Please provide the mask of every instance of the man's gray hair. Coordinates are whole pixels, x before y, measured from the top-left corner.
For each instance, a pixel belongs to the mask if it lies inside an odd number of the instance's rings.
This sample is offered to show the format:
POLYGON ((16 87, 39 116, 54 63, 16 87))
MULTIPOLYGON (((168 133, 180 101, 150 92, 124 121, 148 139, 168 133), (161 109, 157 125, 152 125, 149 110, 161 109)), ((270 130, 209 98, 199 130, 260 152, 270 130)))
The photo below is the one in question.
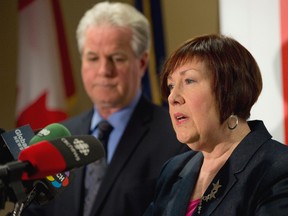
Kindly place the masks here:
POLYGON ((110 2, 106 1, 104 2, 98 3, 86 12, 80 21, 77 29, 76 34, 78 45, 79 52, 82 53, 85 40, 85 33, 87 29, 91 26, 99 26, 105 24, 118 27, 122 27, 131 29, 132 33, 132 37, 131 46, 136 56, 141 56, 144 52, 149 51, 150 43, 150 27, 149 23, 147 19, 144 15, 131 5, 125 3, 115 2, 110 2))

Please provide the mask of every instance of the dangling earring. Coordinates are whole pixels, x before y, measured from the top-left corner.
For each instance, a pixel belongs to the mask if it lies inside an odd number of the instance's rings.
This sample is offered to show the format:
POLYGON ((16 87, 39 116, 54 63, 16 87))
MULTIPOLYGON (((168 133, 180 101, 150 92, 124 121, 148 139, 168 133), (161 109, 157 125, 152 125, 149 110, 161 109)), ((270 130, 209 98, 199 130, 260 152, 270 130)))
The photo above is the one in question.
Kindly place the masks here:
POLYGON ((227 123, 227 125, 230 130, 234 130, 238 125, 238 119, 237 115, 232 114, 232 115, 229 116, 227 123), (232 123, 233 126, 231 126, 232 123))

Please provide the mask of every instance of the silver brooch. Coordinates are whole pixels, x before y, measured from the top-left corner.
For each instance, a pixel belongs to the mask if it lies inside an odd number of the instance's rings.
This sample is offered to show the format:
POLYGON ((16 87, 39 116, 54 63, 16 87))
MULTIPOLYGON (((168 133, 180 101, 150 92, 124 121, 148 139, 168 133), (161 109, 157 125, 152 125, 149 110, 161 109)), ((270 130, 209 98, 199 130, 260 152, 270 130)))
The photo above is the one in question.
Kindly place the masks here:
POLYGON ((202 201, 208 202, 212 199, 215 199, 216 198, 216 194, 218 191, 221 186, 222 188, 222 185, 220 185, 219 179, 216 183, 212 183, 213 187, 209 194, 205 196, 203 195, 198 205, 198 214, 202 213, 201 212, 202 206, 202 201))

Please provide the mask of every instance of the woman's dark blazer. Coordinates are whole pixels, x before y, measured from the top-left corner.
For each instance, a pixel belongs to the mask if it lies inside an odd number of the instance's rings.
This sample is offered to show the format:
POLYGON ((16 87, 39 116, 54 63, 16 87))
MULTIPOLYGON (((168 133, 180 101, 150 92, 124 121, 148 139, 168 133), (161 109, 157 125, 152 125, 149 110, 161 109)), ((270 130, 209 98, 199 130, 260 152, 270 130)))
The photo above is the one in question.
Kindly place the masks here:
MULTIPOLYGON (((162 167, 165 162, 173 156, 188 150, 187 146, 178 142, 175 135, 167 109, 154 105, 142 96, 134 111, 115 152, 94 204, 91 216, 142 216, 152 199, 157 177, 159 176, 162 167)), ((43 216, 81 216, 83 211, 83 179, 84 169, 81 168, 74 171, 74 178, 71 182, 70 186, 44 208, 35 207, 35 205, 26 211, 25 215, 30 216, 36 215, 43 216)), ((93 110, 68 120, 63 123, 73 135, 88 134, 89 132, 93 110)))
MULTIPOLYGON (((202 200, 202 207, 199 215, 228 216, 250 216, 254 215, 265 216, 288 216, 288 147, 272 139, 265 127, 262 121, 251 121, 249 124, 251 131, 236 148, 228 160, 215 177, 205 193, 205 196, 211 192, 213 187, 218 181, 221 186, 215 194, 214 192, 215 197, 206 202, 202 200)), ((145 216, 185 216, 187 208, 203 159, 202 153, 188 152, 175 157, 165 164, 158 181, 154 200, 146 211, 145 216)), ((192 216, 198 215, 198 206, 192 216)))

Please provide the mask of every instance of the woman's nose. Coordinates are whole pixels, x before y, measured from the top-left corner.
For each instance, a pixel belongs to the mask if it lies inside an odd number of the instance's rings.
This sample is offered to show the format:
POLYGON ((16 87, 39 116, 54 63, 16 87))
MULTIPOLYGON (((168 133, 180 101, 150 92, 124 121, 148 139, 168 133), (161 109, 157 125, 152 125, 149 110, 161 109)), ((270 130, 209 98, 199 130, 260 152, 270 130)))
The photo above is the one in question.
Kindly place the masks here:
POLYGON ((181 92, 177 89, 173 88, 173 89, 170 93, 168 97, 168 103, 171 105, 179 105, 184 103, 185 101, 181 94, 181 92))

